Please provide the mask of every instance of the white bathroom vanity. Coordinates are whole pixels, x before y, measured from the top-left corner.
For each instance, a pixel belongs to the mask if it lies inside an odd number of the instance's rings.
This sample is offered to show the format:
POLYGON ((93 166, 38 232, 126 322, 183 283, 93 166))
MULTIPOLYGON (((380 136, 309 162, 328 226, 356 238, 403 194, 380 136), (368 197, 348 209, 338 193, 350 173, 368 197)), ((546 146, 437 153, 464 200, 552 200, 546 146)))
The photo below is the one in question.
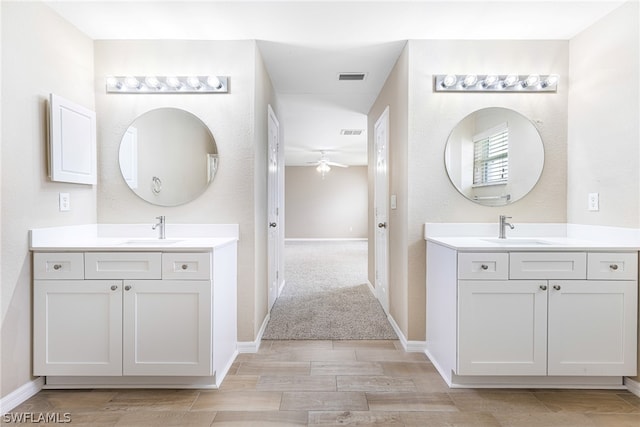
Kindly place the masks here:
POLYGON ((637 366, 638 246, 632 239, 577 239, 566 225, 518 226, 520 234, 498 240, 496 226, 461 224, 425 224, 427 271, 427 338, 426 353, 450 387, 557 387, 612 388, 623 387, 623 377, 636 375, 637 366))
POLYGON ((217 388, 237 355, 237 225, 166 225, 166 239, 160 239, 148 224, 94 224, 81 226, 60 227, 31 230, 31 249, 33 253, 34 301, 33 374, 45 377, 45 388, 146 387, 217 388))

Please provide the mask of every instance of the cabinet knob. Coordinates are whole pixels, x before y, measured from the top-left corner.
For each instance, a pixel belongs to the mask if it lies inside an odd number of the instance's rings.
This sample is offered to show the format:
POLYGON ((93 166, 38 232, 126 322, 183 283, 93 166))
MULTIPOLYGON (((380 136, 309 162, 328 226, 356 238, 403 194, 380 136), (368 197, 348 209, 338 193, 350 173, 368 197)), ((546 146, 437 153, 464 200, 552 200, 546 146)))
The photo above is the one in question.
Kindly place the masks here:
POLYGON ((56 270, 60 270, 62 267, 62 265, 60 264, 54 264, 53 269, 56 270))
POLYGON ((560 290, 561 288, 561 286, 559 285, 553 285, 553 289, 556 290, 560 290))
POLYGON ((610 269, 615 271, 619 269, 617 268, 619 268, 617 264, 612 264, 608 267, 610 267, 610 269))
POLYGON ((540 285, 540 289, 544 291, 548 290, 547 289, 547 286, 545 285, 540 285))
POLYGON ((488 265, 484 264, 482 264, 481 267, 482 270, 486 270, 488 269, 488 265))
POLYGON ((187 270, 188 267, 187 264, 182 264, 181 266, 182 270, 187 270))
POLYGON ((117 290, 118 287, 115 285, 113 285, 109 288, 113 291, 117 290))
POLYGON ((125 288, 126 291, 128 291, 132 288, 131 287, 130 285, 126 285, 125 288))

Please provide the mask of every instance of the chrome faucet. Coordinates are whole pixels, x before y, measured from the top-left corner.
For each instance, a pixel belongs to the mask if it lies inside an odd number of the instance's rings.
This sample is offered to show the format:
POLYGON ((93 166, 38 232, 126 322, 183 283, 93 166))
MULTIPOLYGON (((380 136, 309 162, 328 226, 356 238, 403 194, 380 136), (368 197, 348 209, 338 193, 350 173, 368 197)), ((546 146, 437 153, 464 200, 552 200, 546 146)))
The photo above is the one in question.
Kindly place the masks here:
POLYGON ((155 218, 159 220, 159 222, 153 225, 152 226, 152 230, 155 230, 157 227, 159 231, 159 239, 164 239, 166 238, 165 231, 165 226, 166 222, 165 220, 165 216, 159 216, 155 218))
POLYGON ((514 225, 506 221, 507 219, 511 219, 513 217, 502 215, 500 215, 499 220, 500 221, 499 228, 499 238, 501 239, 506 239, 506 235, 505 230, 507 225, 511 228, 509 229, 514 229, 514 225))

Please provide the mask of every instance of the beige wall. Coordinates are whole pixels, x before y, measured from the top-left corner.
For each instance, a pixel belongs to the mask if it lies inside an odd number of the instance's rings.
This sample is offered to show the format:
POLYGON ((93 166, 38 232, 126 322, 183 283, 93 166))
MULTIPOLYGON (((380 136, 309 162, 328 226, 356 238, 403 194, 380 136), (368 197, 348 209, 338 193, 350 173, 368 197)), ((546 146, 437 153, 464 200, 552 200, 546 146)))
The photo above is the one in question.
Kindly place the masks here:
MULTIPOLYGON (((639 7, 637 1, 627 3, 572 39, 570 43, 570 78, 568 136, 569 159, 568 166, 568 218, 570 223, 640 228, 640 83, 638 79, 640 64, 639 7), (596 212, 587 211, 587 194, 596 191, 600 194, 600 210, 596 212)), ((638 351, 640 355, 640 331, 639 327, 638 351)), ((640 373, 640 358, 637 369, 640 373)), ((640 374, 635 379, 640 380, 640 374)))
POLYGON ((91 109, 95 109, 93 79, 93 42, 43 4, 32 2, 1 2, 2 20, 2 195, 1 210, 2 229, 1 286, 2 309, 1 340, 2 344, 1 365, 1 396, 5 396, 32 379, 31 326, 32 309, 31 258, 28 245, 28 229, 39 227, 92 223, 96 222, 96 186, 50 182, 47 176, 46 135, 46 102, 51 92, 55 93, 91 109), (58 212, 58 192, 70 192, 71 212, 58 212))
POLYGON ((240 341, 253 341, 266 313, 266 142, 266 104, 273 101, 273 90, 257 50, 255 41, 120 41, 95 41, 95 84, 99 148, 98 219, 99 223, 151 223, 157 215, 165 215, 168 223, 240 223, 238 279, 238 337, 240 341), (163 207, 152 205, 138 198, 125 184, 118 167, 118 150, 121 137, 128 125, 139 115, 149 110, 161 107, 181 108, 196 115, 209 127, 215 139, 220 159, 218 173, 209 188, 196 200, 177 207, 163 207), (145 75, 150 74, 185 75, 203 73, 229 76, 230 93, 207 95, 196 94, 138 95, 105 94, 104 80, 107 75, 145 75))
MULTIPOLYGON (((409 340, 425 340, 425 244, 423 238, 423 223, 428 222, 497 222, 499 214, 511 215, 516 226, 518 222, 566 222, 566 165, 568 41, 415 41, 409 43, 369 115, 370 127, 386 104, 390 105, 391 129, 390 154, 391 194, 398 194, 398 210, 392 212, 390 227, 390 278, 391 314, 409 340), (473 111, 490 106, 514 109, 534 121, 542 137, 545 150, 545 166, 539 183, 525 198, 506 207, 483 207, 462 197, 449 181, 444 164, 444 148, 449 132, 460 120, 473 111), (503 74, 515 69, 521 72, 556 73, 561 76, 558 92, 554 94, 438 93, 433 92, 433 75, 451 72, 486 72, 488 69, 503 74), (407 129, 406 139, 395 137, 403 126, 407 129), (407 85, 408 100, 402 99, 403 85, 407 85), (402 297, 405 302, 393 301, 402 297)), ((370 150, 373 142, 370 135, 370 150)))
POLYGON ((332 167, 331 171, 322 179, 315 167, 295 166, 287 166, 285 170, 285 207, 286 215, 285 230, 286 238, 367 238, 368 214, 367 197, 368 191, 367 166, 352 166, 348 168, 332 167))

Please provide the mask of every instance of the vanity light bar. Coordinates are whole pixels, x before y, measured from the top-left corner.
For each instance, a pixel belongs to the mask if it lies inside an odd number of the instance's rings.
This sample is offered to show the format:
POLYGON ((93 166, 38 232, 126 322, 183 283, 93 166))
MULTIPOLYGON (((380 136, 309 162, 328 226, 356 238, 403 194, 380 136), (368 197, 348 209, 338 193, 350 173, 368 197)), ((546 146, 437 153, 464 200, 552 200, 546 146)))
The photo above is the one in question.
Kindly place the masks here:
POLYGON ((110 76, 106 78, 106 93, 113 93, 141 94, 160 93, 228 93, 228 76, 168 76, 164 77, 158 76, 110 76))
POLYGON ((535 74, 525 75, 518 75, 514 74, 506 75, 477 75, 473 74, 461 75, 450 74, 446 75, 434 75, 434 87, 436 92, 557 92, 559 76, 554 74, 548 75, 539 75, 535 74))

